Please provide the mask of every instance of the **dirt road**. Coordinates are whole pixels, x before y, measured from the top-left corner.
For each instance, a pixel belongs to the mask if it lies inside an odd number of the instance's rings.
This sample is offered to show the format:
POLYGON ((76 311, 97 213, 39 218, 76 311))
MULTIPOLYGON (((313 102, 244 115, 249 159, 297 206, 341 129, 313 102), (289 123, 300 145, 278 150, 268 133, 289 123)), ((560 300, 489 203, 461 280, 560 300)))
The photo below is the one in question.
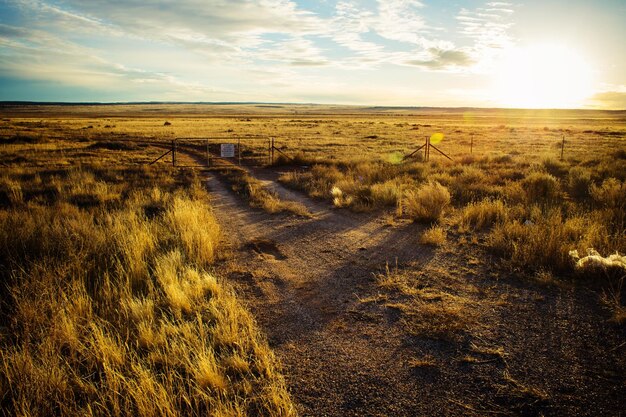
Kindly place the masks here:
POLYGON ((214 209, 233 250, 233 258, 221 271, 238 287, 282 363, 288 386, 301 415, 322 416, 514 415, 597 415, 621 409, 623 405, 624 359, 620 359, 622 334, 596 323, 598 314, 588 292, 522 285, 514 279, 499 282, 486 259, 476 259, 473 249, 456 244, 436 250, 418 243, 423 226, 407 223, 392 228, 379 215, 352 213, 288 190, 275 181, 276 173, 259 169, 253 173, 284 199, 303 202, 313 214, 312 220, 285 214, 273 215, 252 208, 219 179, 209 175, 207 183, 214 209), (408 336, 395 309, 366 299, 383 299, 373 274, 384 271, 386 263, 422 270, 425 282, 470 301, 467 313, 479 317, 473 328, 451 341, 408 336), (415 360, 426 357, 433 363, 415 367, 415 360), (618 347, 606 355, 604 344, 618 347), (602 373, 601 381, 589 371, 602 373))

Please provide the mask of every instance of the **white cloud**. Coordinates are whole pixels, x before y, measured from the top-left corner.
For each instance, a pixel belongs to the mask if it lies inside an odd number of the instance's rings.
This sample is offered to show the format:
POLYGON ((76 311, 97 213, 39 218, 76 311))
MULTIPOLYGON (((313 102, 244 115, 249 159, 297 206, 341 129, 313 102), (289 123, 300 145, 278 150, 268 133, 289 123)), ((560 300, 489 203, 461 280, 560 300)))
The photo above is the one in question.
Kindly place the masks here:
POLYGON ((383 47, 376 43, 363 40, 362 35, 370 31, 375 19, 375 15, 372 11, 360 9, 357 5, 347 1, 339 1, 336 6, 335 11, 335 16, 331 20, 329 36, 340 45, 345 47, 356 53, 367 56, 376 60, 382 58, 382 53, 383 47))
POLYGON ((46 32, 34 29, 29 29, 0 24, 0 46, 10 45, 9 49, 0 47, 0 74, 13 78, 46 81, 95 89, 102 88, 121 91, 132 89, 141 89, 141 84, 151 84, 152 88, 157 87, 162 91, 200 91, 206 93, 219 90, 196 83, 187 83, 169 74, 128 67, 124 65, 108 61, 100 57, 95 50, 63 39, 46 32))
POLYGON ((380 36, 392 40, 416 44, 422 44, 422 36, 419 35, 424 29, 426 25, 422 16, 417 11, 424 6, 421 2, 413 0, 378 0, 378 18, 374 27, 380 36))
POLYGON ((612 109, 616 109, 622 110, 626 109, 626 85, 619 85, 603 84, 598 92, 591 97, 588 101, 588 106, 592 108, 612 109))
POLYGON ((299 37, 293 37, 289 39, 281 42, 275 42, 269 47, 265 47, 259 48, 255 55, 256 59, 279 62, 294 66, 319 66, 328 65, 329 61, 323 55, 321 50, 310 40, 299 37))
POLYGON ((512 46, 516 42, 509 33, 513 25, 514 4, 506 2, 490 2, 484 7, 480 7, 473 10, 461 9, 456 18, 459 23, 459 33, 471 42, 472 46, 465 50, 475 64, 471 70, 481 73, 487 73, 493 70, 494 63, 502 51, 512 46))
POLYGON ((405 61, 404 64, 417 66, 433 70, 461 68, 471 66, 474 62, 470 55, 466 52, 460 49, 449 49, 431 48, 425 53, 415 59, 410 59, 405 61))

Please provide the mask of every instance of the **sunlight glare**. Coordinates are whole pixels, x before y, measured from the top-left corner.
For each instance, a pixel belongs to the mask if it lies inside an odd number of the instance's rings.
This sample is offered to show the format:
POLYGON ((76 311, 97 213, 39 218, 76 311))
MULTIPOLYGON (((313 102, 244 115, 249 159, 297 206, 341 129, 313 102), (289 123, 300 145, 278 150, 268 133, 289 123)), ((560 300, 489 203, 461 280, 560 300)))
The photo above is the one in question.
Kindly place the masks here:
POLYGON ((581 107, 586 99, 593 95, 593 80, 591 67, 584 58, 572 49, 561 45, 545 44, 531 46, 523 48, 512 48, 505 52, 501 64, 497 69, 494 94, 497 104, 507 107, 528 108, 574 108, 581 107))

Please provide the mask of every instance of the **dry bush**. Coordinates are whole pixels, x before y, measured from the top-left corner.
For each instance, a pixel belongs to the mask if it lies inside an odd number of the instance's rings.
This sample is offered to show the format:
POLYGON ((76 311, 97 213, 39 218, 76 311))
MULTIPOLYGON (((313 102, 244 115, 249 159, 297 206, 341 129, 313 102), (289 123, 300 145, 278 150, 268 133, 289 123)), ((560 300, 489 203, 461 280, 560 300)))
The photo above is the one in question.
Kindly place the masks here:
POLYGON ((383 161, 374 161, 366 162, 355 160, 335 164, 315 165, 309 172, 293 172, 282 175, 280 181, 293 188, 304 190, 312 197, 325 198, 330 198, 335 205, 349 208, 354 211, 369 211, 383 207, 391 207, 397 205, 402 195, 402 190, 415 185, 416 180, 423 177, 425 168, 416 164, 399 165, 383 161), (340 189, 342 198, 338 199, 333 189, 340 189))
POLYGON ((376 206, 390 206, 392 207, 397 205, 402 196, 402 190, 410 180, 405 177, 374 184, 370 187, 372 198, 376 206))
POLYGON ((433 226, 428 229, 424 231, 420 238, 420 243, 433 246, 440 246, 444 244, 446 240, 446 232, 444 228, 440 226, 433 226))
POLYGON ((596 203, 602 207, 613 209, 622 209, 626 208, 626 182, 613 178, 606 178, 600 186, 593 184, 590 188, 590 192, 591 196, 596 203))
MULTIPOLYGON (((609 230, 616 236, 621 239, 623 244, 626 239, 626 181, 620 181, 614 178, 607 178, 599 186, 592 184, 590 188, 590 194, 592 199, 599 209, 609 230)), ((623 246, 620 246, 620 250, 624 250, 623 246)))
MULTIPOLYGON (((449 183, 449 187, 452 193, 453 199, 457 204, 465 204, 469 202, 486 198, 497 194, 497 188, 492 184, 492 180, 483 170, 472 166, 463 166, 458 173, 449 183)), ((453 173, 454 169, 448 172, 453 173)))
POLYGON ((307 165, 313 162, 304 152, 300 151, 295 153, 287 155, 288 154, 278 153, 273 162, 272 166, 298 166, 307 165))
POLYGON ((13 179, 6 177, 2 177, 0 180, 0 205, 3 201, 13 205, 17 205, 23 203, 23 194, 21 186, 19 182, 13 179))
POLYGON ((509 260, 516 265, 531 269, 545 268, 558 272, 571 271, 573 267, 569 252, 576 249, 582 251, 589 247, 606 249, 612 245, 604 226, 595 219, 585 216, 577 216, 566 218, 557 210, 551 210, 545 213, 536 208, 530 214, 529 218, 523 221, 518 218, 509 218, 505 222, 496 224, 489 236, 489 244, 494 251, 509 260))
POLYGON ((546 172, 551 175, 558 178, 563 178, 568 172, 568 167, 562 162, 553 158, 547 158, 542 161, 542 165, 546 172))
POLYGON ((436 221, 440 219, 445 209, 450 203, 451 198, 448 189, 437 182, 429 182, 414 190, 409 190, 405 192, 402 206, 405 213, 412 219, 420 221, 436 221))
POLYGON ((40 187, 39 181, 21 184, 28 201, 0 211, 0 276, 4 283, 0 308, 4 334, 0 354, 0 394, 2 398, 2 414, 22 416, 31 415, 255 415, 282 416, 295 414, 273 354, 259 333, 250 314, 241 307, 228 285, 203 269, 218 253, 219 229, 206 203, 206 195, 182 190, 171 193, 154 185, 141 189, 145 177, 107 185, 107 191, 121 196, 114 206, 87 206, 69 202, 76 191, 100 193, 93 185, 101 180, 87 170, 80 172, 56 173, 59 190, 51 203, 38 204, 34 191, 40 187), (147 215, 146 207, 161 207, 147 215))
POLYGON ((297 172, 288 173, 280 177, 280 181, 291 187, 304 191, 312 197, 323 198, 327 198, 331 195, 331 191, 335 184, 344 179, 344 175, 336 166, 318 165, 314 165, 310 171, 301 173, 297 172))
POLYGON ((559 195, 560 189, 558 181, 553 175, 540 172, 531 172, 521 181, 521 185, 525 192, 527 204, 548 204, 555 203, 559 195))
POLYGON ((507 217, 508 210, 503 201, 498 199, 486 199, 479 202, 471 203, 466 206, 462 209, 460 223, 460 228, 462 231, 469 230, 479 230, 484 228, 491 227, 495 224, 503 222, 507 217))
POLYGON ((587 168, 581 167, 574 167, 569 170, 567 181, 568 194, 578 201, 584 201, 588 199, 590 195, 590 187, 592 184, 591 172, 587 168))
POLYGON ((336 186, 331 189, 331 195, 333 198, 333 205, 340 208, 342 207, 346 207, 352 204, 353 200, 351 196, 345 194, 339 187, 336 186))

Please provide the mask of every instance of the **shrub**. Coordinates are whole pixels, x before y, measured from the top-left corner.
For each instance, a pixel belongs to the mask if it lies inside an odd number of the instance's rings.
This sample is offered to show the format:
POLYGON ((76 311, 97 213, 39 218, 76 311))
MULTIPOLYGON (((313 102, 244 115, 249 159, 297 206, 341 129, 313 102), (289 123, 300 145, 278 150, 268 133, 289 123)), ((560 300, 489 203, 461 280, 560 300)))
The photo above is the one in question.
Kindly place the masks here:
POLYGON ((19 182, 7 177, 2 177, 4 178, 0 178, 0 205, 3 200, 8 202, 12 205, 18 205, 22 203, 24 199, 22 188, 19 182))
POLYGON ((566 175, 568 171, 566 165, 562 162, 552 158, 547 158, 542 161, 542 164, 546 171, 553 176, 558 177, 562 177, 566 175))
POLYGON ((591 196, 596 203, 602 207, 611 208, 622 209, 626 207, 626 182, 622 182, 614 178, 608 178, 599 186, 593 184, 590 188, 590 192, 591 196))
POLYGON ((607 233, 603 226, 594 220, 587 217, 573 217, 565 220, 559 210, 551 210, 545 214, 536 209, 528 220, 522 221, 518 219, 512 219, 495 225, 488 239, 490 247, 498 254, 508 259, 515 265, 533 269, 545 268, 557 271, 572 271, 573 265, 569 254, 573 249, 582 251, 589 247, 607 248, 610 244, 607 239, 607 233))
POLYGON ((588 169, 581 167, 575 167, 570 170, 568 176, 568 181, 567 185, 569 194, 574 198, 580 201, 586 200, 589 196, 589 190, 592 183, 591 179, 591 175, 588 169))
POLYGON ((624 160, 626 160, 626 149, 617 149, 613 154, 614 158, 624 160))
POLYGON ((607 223, 615 235, 623 240, 626 233, 626 181, 620 181, 614 178, 608 178, 599 186, 592 184, 590 188, 590 194, 595 204, 601 208, 607 223))
POLYGON ((521 184, 526 196, 527 203, 531 204, 536 203, 546 204, 555 202, 555 201, 559 195, 559 185, 557 179, 553 176, 549 174, 538 172, 531 172, 521 183, 521 184))
POLYGON ((432 226, 423 233, 420 238, 420 243, 433 246, 439 246, 444 244, 446 240, 446 231, 440 226, 432 226))
POLYGON ((373 184, 370 189, 371 189, 371 194, 375 205, 386 206, 393 206, 397 205, 398 201, 401 197, 402 193, 402 187, 400 183, 396 180, 389 180, 385 182, 373 184))
MULTIPOLYGON (((264 186, 262 182, 248 174, 245 170, 232 170, 225 173, 231 184, 234 191, 246 197, 252 207, 260 208, 269 213, 290 212, 303 217, 311 217, 311 214, 304 204, 294 201, 283 201, 276 192, 264 186)), ((280 179, 284 182, 292 182, 297 183, 300 179, 297 172, 289 175, 285 175, 280 179)))
POLYGON ((435 221, 439 220, 445 209, 450 203, 451 198, 448 189, 437 182, 430 182, 423 185, 416 190, 408 190, 405 194, 403 201, 403 209, 408 216, 414 220, 423 221, 435 221))
POLYGON ((476 230, 493 226, 494 224, 503 222, 507 217, 507 208, 502 200, 485 199, 483 201, 472 203, 463 208, 460 221, 462 229, 467 229, 476 230))

